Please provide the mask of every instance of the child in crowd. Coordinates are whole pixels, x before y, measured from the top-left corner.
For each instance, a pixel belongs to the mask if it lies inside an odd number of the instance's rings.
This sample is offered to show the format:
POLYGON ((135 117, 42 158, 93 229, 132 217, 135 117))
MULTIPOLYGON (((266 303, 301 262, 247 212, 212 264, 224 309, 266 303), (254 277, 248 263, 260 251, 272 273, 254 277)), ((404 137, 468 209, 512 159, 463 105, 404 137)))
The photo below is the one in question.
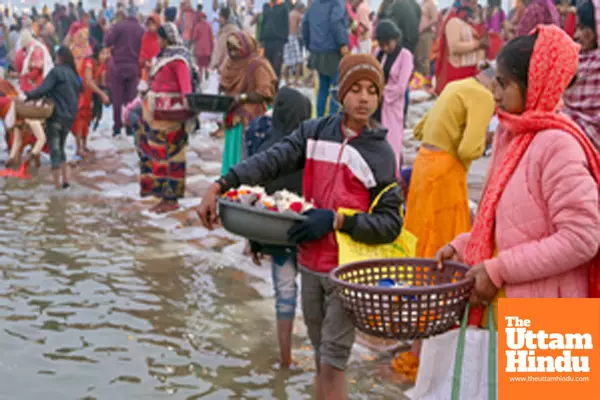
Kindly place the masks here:
POLYGON ((316 207, 305 213, 307 219, 291 228, 288 233, 290 241, 299 245, 298 261, 302 275, 302 306, 309 337, 314 348, 317 373, 315 384, 317 398, 347 399, 345 370, 354 340, 354 327, 342 307, 341 301, 327 275, 338 263, 338 248, 335 231, 347 233, 356 241, 373 244, 392 243, 401 232, 402 222, 399 212, 403 199, 397 186, 385 192, 370 214, 368 210, 375 197, 385 188, 396 181, 397 172, 394 152, 386 139, 386 130, 371 119, 382 99, 385 84, 382 69, 376 57, 361 54, 344 56, 339 67, 339 86, 338 97, 344 108, 344 113, 302 123, 294 133, 284 138, 281 142, 235 166, 209 188, 198 210, 199 217, 210 230, 217 220, 216 201, 219 195, 242 184, 264 185, 283 175, 303 169, 303 196, 316 207), (356 215, 346 216, 336 212, 340 207, 360 210, 356 215))
MULTIPOLYGON (((272 275, 276 301, 277 328, 280 351, 280 360, 282 367, 288 367, 291 363, 291 352, 293 323, 295 316, 298 289, 296 282, 298 271, 297 251, 295 247, 271 246, 262 246, 257 243, 251 243, 251 249, 254 256, 254 262, 260 266, 261 255, 271 255, 272 275)), ((253 120, 246 132, 249 156, 265 150, 280 142, 295 131, 303 121, 310 119, 312 108, 311 101, 300 92, 289 87, 282 87, 276 95, 272 112, 272 116, 265 115, 253 120)), ((280 190, 288 190, 297 194, 302 195, 302 187, 303 171, 299 170, 293 173, 285 175, 265 186, 268 195, 280 190)))

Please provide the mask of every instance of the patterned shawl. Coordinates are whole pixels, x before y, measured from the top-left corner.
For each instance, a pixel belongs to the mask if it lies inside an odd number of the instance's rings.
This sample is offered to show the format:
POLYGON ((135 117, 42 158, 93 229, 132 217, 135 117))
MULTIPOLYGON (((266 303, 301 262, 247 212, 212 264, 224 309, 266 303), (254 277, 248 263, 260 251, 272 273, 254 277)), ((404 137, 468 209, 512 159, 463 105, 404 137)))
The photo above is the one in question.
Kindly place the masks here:
POLYGON ((600 0, 593 0, 598 47, 594 50, 580 53, 579 58, 579 67, 577 73, 577 79, 575 85, 566 91, 563 96, 563 100, 565 107, 564 112, 580 125, 593 142, 596 148, 600 151, 600 0))
POLYGON ((190 74, 192 77, 192 85, 194 92, 198 85, 199 77, 199 71, 195 60, 190 51, 186 48, 175 23, 169 22, 161 24, 161 27, 165 32, 169 45, 165 48, 161 50, 157 57, 156 63, 155 63, 150 72, 150 82, 152 79, 160 69, 170 62, 177 60, 181 60, 184 61, 190 70, 190 74))
POLYGON ((583 131, 568 117, 556 111, 562 94, 573 78, 577 70, 579 48, 565 32, 555 25, 540 25, 535 30, 538 34, 531 59, 528 75, 529 86, 527 90, 526 109, 522 115, 509 114, 501 110, 498 111, 498 117, 502 125, 516 136, 511 142, 499 167, 492 170, 481 202, 476 220, 466 247, 464 260, 469 265, 475 265, 493 257, 495 247, 494 236, 496 208, 507 184, 537 132, 548 129, 559 129, 569 133, 578 140, 588 157, 592 173, 596 180, 600 183, 600 157, 583 131))
POLYGON ((78 62, 92 55, 92 49, 89 40, 89 28, 83 22, 74 22, 71 26, 65 42, 73 54, 76 62, 78 62))

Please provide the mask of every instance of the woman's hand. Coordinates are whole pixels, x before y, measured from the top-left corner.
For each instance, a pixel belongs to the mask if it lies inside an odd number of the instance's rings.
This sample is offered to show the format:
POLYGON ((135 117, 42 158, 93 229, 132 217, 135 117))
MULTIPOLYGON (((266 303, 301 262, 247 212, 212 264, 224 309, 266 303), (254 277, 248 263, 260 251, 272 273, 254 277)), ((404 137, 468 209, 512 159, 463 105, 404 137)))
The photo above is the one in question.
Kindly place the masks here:
POLYGON ((470 298, 470 303, 475 306, 489 304, 497 296, 498 289, 491 280, 483 263, 470 268, 465 277, 470 277, 474 279, 475 283, 470 298))
POLYGON ((99 94, 101 102, 106 106, 110 105, 110 99, 108 95, 106 93, 102 92, 99 94))
POLYGON ((218 223, 217 204, 217 199, 221 191, 221 185, 216 182, 211 185, 204 196, 200 205, 196 211, 202 222, 207 229, 212 230, 214 224, 218 223))
POLYGON ((443 247, 436 252, 435 259, 437 263, 438 268, 442 270, 444 261, 450 260, 451 261, 462 261, 457 251, 452 245, 448 244, 443 247))
POLYGON ((234 99, 229 108, 228 112, 232 112, 236 110, 242 103, 241 99, 241 95, 237 95, 233 96, 234 99))

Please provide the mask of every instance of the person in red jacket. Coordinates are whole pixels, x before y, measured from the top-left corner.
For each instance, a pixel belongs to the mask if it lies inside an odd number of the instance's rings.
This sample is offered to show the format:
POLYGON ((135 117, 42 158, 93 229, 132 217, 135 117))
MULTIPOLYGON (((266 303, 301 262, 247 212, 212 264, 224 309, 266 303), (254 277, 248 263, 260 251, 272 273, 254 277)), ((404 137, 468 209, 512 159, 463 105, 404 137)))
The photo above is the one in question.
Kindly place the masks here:
POLYGON ((211 56, 214 50, 215 45, 212 28, 210 24, 207 20, 206 14, 202 13, 202 6, 199 5, 195 24, 191 35, 192 47, 193 47, 197 65, 200 70, 200 76, 207 75, 209 65, 211 60, 211 56))
POLYGON ((302 274, 302 305, 305 322, 314 351, 317 366, 316 387, 317 399, 348 399, 344 372, 354 341, 354 328, 328 275, 338 264, 339 252, 335 231, 349 234, 355 241, 373 244, 392 243, 400 233, 402 222, 399 211, 403 200, 397 185, 386 191, 383 190, 396 181, 396 163, 393 150, 385 138, 388 131, 371 118, 382 99, 385 84, 381 65, 373 55, 358 54, 345 56, 339 65, 339 101, 344 105, 344 113, 301 123, 298 129, 278 143, 235 166, 208 189, 198 210, 198 214, 207 228, 211 229, 217 220, 216 201, 219 195, 242 184, 264 185, 284 175, 303 169, 303 196, 316 207, 305 213, 307 219, 291 228, 288 233, 288 240, 299 245, 298 261, 302 274), (361 210, 351 217, 336 212, 340 207, 361 210), (382 193, 379 202, 368 212, 373 200, 382 193))
POLYGON ((152 64, 152 60, 159 54, 160 50, 159 38, 157 31, 161 24, 161 17, 157 14, 151 14, 146 21, 146 30, 142 38, 139 59, 141 81, 148 82, 148 77, 152 64))

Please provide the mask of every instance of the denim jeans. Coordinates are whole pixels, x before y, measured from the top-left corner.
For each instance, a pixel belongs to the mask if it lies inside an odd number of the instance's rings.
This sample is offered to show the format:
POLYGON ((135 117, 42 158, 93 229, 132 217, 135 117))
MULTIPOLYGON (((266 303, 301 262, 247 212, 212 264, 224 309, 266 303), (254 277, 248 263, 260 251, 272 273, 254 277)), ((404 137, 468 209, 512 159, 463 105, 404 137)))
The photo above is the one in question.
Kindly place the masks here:
POLYGON ((326 106, 327 100, 331 93, 331 98, 329 104, 329 115, 333 115, 337 114, 339 108, 337 98, 337 91, 338 75, 337 71, 335 75, 336 76, 332 77, 319 73, 319 88, 317 98, 317 116, 321 117, 325 115, 326 106), (333 89, 330 94, 330 88, 333 89))
POLYGON ((66 162, 65 145, 66 139, 69 133, 73 121, 68 121, 68 122, 56 119, 49 119, 46 123, 46 129, 47 141, 50 153, 51 165, 52 169, 59 169, 62 162, 66 162))
POLYGON ((298 274, 297 254, 279 254, 272 256, 272 275, 276 302, 275 304, 277 319, 294 319, 296 310, 298 290, 298 286, 296 282, 296 278, 298 274))

